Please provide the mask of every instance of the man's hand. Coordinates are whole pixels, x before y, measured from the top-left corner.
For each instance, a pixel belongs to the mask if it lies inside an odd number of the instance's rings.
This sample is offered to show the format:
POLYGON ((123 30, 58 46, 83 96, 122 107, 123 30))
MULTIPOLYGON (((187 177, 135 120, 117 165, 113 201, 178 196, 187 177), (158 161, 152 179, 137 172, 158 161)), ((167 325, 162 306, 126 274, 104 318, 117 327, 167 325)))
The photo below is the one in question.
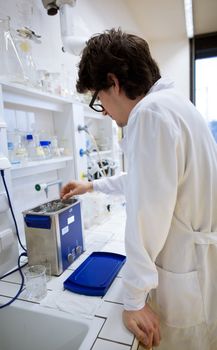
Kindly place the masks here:
POLYGON ((93 185, 91 182, 83 181, 71 181, 62 188, 61 193, 60 195, 62 200, 66 200, 75 195, 79 195, 84 194, 84 193, 93 191, 93 185))
POLYGON ((158 316, 151 310, 150 306, 146 304, 141 310, 131 311, 123 310, 123 321, 125 325, 136 337, 140 342, 144 345, 145 349, 149 349, 153 346, 159 346, 161 338, 160 333, 160 326, 158 316))

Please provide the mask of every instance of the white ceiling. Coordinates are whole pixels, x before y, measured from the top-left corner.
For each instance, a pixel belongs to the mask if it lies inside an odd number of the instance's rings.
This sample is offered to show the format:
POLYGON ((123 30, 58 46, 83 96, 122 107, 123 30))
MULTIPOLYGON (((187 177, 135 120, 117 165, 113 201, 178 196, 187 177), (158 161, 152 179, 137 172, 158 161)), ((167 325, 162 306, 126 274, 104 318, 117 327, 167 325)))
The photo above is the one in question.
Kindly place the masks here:
MULTIPOLYGON (((143 35, 144 35, 147 40, 151 41, 174 38, 186 37, 184 5, 184 0, 125 0, 132 14, 139 26, 143 35)), ((217 31, 217 0, 192 0, 193 6, 194 34, 200 34, 217 31)))

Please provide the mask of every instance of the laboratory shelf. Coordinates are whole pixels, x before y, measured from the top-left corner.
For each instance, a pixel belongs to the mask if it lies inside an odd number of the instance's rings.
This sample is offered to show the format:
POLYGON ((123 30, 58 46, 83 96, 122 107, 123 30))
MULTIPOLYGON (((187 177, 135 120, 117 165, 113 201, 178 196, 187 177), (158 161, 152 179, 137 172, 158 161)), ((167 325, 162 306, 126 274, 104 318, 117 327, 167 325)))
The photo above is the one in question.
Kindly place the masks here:
POLYGON ((11 171, 11 175, 12 179, 20 178, 23 177, 36 174, 47 172, 49 171, 62 169, 66 167, 66 163, 70 161, 74 161, 72 156, 65 156, 63 157, 53 158, 51 159, 39 161, 33 161, 29 162, 23 166, 17 165, 12 166, 11 171))
POLYGON ((1 83, 2 89, 3 100, 6 107, 13 107, 14 105, 18 106, 27 107, 31 107, 59 112, 63 111, 65 105, 77 102, 78 103, 75 99, 63 97, 45 92, 38 89, 33 88, 23 85, 19 84, 1 83))

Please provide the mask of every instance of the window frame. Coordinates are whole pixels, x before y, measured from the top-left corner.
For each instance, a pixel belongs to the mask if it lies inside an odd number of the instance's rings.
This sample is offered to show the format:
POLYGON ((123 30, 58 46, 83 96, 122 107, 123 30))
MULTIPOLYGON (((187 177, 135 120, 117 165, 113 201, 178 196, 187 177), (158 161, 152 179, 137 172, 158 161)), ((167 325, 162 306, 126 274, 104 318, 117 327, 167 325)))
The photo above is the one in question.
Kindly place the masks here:
POLYGON ((208 33, 199 35, 195 35, 191 40, 190 38, 190 99, 195 105, 195 88, 196 78, 195 63, 196 59, 208 58, 217 56, 217 32, 211 32, 213 33, 208 33))

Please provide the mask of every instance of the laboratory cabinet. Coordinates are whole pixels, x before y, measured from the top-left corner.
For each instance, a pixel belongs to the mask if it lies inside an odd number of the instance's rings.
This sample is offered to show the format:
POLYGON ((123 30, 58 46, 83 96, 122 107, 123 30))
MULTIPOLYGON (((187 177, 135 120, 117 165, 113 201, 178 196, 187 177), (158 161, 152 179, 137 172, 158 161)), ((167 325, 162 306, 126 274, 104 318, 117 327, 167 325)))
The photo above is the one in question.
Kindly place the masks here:
MULTIPOLYGON (((5 171, 5 177, 18 225, 21 240, 25 243, 23 219, 23 212, 30 208, 54 199, 59 196, 60 181, 64 184, 74 178, 79 180, 84 179, 88 180, 98 177, 100 165, 105 166, 106 171, 100 172, 104 175, 112 175, 122 170, 121 163, 121 154, 118 144, 118 131, 111 119, 91 110, 87 105, 78 101, 55 95, 17 84, 5 83, 0 83, 0 121, 5 127, 1 128, 0 141, 0 152, 7 156, 11 162, 11 168, 5 171), (35 185, 40 185, 41 191, 35 191, 35 185), (54 184, 45 191, 44 189, 46 184, 54 184)), ((9 211, 2 207, 0 202, 0 232, 9 227, 15 232, 9 211)), ((5 192, 2 181, 0 181, 0 195, 5 198, 5 192)), ((5 256, 0 250, 0 265, 5 256)), ((87 202, 85 207, 92 206, 92 202, 87 202)), ((89 213, 88 209, 85 214, 89 213)))
MULTIPOLYGON (((1 152, 9 158, 11 162, 11 168, 5 171, 5 178, 11 198, 12 203, 21 239, 25 243, 23 217, 22 212, 30 208, 59 197, 59 182, 66 183, 71 179, 76 177, 76 172, 74 164, 73 115, 74 104, 65 98, 59 97, 20 85, 10 84, 0 84, 0 109, 1 121, 7 126, 1 130, 0 148, 1 152), (60 150, 61 152, 47 156, 43 150, 44 146, 40 146, 43 152, 34 152, 38 157, 29 158, 26 136, 31 134, 37 138, 37 144, 32 144, 33 152, 41 141, 53 138, 55 147, 55 151, 60 150), (36 184, 44 185, 53 183, 46 192, 41 185, 42 191, 35 190, 36 184)), ((2 209, 0 204, 0 233, 3 229, 10 228, 15 232, 9 209, 6 216, 3 207, 2 209)), ((2 181, 0 181, 0 194, 5 192, 2 181)), ((1 258, 5 260, 4 252, 0 252, 0 264, 1 258)), ((8 247, 7 253, 11 254, 8 247)), ((50 153, 52 147, 49 147, 50 153)))

